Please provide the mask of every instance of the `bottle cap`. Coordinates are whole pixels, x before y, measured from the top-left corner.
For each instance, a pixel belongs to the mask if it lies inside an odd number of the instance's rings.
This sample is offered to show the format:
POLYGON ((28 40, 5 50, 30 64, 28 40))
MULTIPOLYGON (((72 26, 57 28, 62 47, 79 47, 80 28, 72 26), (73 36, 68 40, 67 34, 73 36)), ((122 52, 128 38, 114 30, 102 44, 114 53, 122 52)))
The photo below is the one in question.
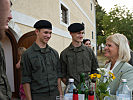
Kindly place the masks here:
POLYGON ((88 94, 92 96, 93 94, 94 96, 94 91, 90 90, 89 90, 88 94))
POLYGON ((69 82, 74 82, 74 79, 73 78, 69 78, 69 82))
POLYGON ((127 82, 127 79, 122 79, 122 82, 127 82))
POLYGON ((78 89, 73 89, 73 94, 78 94, 78 89))

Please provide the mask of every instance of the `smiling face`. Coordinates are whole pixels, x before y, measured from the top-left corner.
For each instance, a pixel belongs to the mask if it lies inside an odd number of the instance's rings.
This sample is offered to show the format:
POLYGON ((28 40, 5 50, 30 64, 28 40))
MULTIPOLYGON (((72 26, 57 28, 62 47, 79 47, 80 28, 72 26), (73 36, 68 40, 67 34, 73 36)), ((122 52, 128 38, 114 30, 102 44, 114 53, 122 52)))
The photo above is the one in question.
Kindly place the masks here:
POLYGON ((72 37, 72 41, 74 42, 81 43, 83 40, 84 35, 84 31, 83 30, 79 32, 70 33, 72 37))
POLYGON ((36 29, 35 31, 37 35, 37 41, 38 39, 39 43, 44 44, 44 45, 48 43, 48 42, 51 37, 52 30, 48 29, 38 29, 40 30, 36 29))
POLYGON ((114 42, 106 41, 106 45, 104 49, 105 51, 104 56, 108 58, 109 59, 113 59, 111 58, 116 59, 117 59, 119 55, 118 51, 119 53, 119 49, 117 45, 116 47, 116 44, 112 43, 114 42))

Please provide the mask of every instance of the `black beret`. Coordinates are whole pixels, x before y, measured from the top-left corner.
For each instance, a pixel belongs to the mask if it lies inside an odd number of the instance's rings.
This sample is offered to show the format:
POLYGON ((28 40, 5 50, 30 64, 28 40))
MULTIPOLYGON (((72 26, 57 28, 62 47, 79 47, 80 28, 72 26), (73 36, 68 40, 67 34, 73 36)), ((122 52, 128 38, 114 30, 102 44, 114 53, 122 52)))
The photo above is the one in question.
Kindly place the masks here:
POLYGON ((80 23, 75 23, 71 24, 68 28, 68 31, 73 32, 79 32, 83 30, 84 30, 84 25, 83 25, 80 23))
POLYGON ((46 29, 52 29, 52 25, 49 21, 45 20, 41 20, 37 21, 34 25, 34 28, 39 29, 45 28, 46 29))

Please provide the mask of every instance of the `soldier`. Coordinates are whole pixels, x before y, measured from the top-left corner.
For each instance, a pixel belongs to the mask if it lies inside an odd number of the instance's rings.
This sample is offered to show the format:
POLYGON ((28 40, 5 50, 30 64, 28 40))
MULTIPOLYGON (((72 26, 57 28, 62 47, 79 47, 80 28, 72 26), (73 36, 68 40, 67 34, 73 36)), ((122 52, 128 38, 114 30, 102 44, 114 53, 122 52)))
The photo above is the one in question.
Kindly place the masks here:
POLYGON ((32 45, 32 46, 27 49, 22 55, 21 61, 22 75, 22 82, 27 99, 28 100, 55 100, 57 95, 62 95, 61 84, 61 79, 62 75, 61 73, 61 69, 58 52, 52 48, 47 44, 50 38, 51 38, 52 30, 52 25, 49 21, 45 20, 39 20, 41 21, 37 21, 34 25, 35 31, 37 37, 35 42, 32 45))
MULTIPOLYGON (((4 51, 1 45, 1 41, 0 43, 0 100, 11 100, 11 97, 12 95, 8 80, 6 73, 6 65, 5 60, 4 51)), ((12 18, 12 16, 10 12, 10 4, 9 0, 0 0, 0 40, 2 40, 4 35, 5 35, 5 29, 8 29, 8 23, 12 18)), ((11 4, 12 6, 12 3, 11 4)))
POLYGON ((62 74, 63 76, 62 81, 66 84, 67 84, 68 78, 74 78, 75 81, 74 82, 76 86, 77 86, 80 81, 80 74, 83 73, 87 73, 87 75, 90 71, 92 73, 97 72, 98 64, 97 60, 91 48, 88 47, 83 45, 82 43, 84 34, 84 26, 82 24, 78 23, 75 23, 71 24, 68 28, 68 32, 69 30, 71 37, 72 35, 72 43, 65 49, 61 52, 60 59, 62 70, 62 74))

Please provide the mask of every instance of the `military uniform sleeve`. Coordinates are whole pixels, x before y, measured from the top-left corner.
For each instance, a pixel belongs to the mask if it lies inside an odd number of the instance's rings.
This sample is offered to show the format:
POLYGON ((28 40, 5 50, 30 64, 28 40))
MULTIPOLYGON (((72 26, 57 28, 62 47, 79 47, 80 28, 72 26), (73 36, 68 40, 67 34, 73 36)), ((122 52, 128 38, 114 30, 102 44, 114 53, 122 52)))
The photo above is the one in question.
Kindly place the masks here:
POLYGON ((98 73, 97 68, 99 68, 98 62, 96 57, 93 51, 92 50, 91 48, 92 61, 92 64, 91 73, 98 73))
POLYGON ((30 83, 31 81, 31 73, 32 69, 31 71, 31 65, 27 54, 25 53, 24 53, 21 58, 21 62, 20 62, 22 74, 22 84, 26 83, 30 83))
POLYGON ((67 66, 65 56, 63 53, 63 51, 60 56, 60 61, 62 74, 63 78, 66 78, 67 72, 67 66))

